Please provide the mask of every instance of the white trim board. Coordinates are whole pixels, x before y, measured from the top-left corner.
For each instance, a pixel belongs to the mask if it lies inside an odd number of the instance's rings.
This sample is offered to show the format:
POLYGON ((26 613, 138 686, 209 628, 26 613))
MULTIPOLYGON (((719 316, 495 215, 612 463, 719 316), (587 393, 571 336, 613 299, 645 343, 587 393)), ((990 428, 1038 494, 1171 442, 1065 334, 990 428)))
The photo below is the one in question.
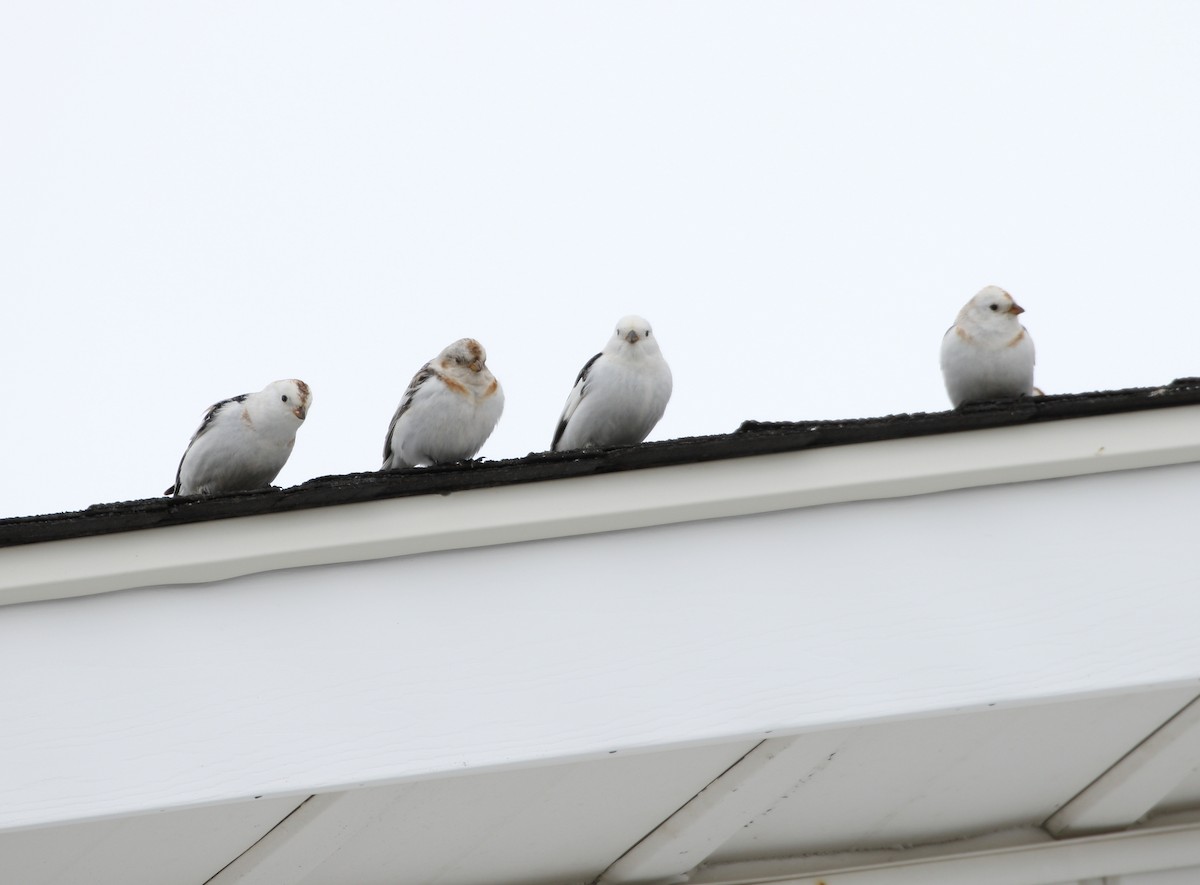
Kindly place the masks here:
POLYGON ((154 585, 207 582, 276 569, 374 559, 816 506, 1200 461, 1200 405, 807 450, 467 491, 334 506, 41 543, 0 549, 0 605, 65 598, 154 585))

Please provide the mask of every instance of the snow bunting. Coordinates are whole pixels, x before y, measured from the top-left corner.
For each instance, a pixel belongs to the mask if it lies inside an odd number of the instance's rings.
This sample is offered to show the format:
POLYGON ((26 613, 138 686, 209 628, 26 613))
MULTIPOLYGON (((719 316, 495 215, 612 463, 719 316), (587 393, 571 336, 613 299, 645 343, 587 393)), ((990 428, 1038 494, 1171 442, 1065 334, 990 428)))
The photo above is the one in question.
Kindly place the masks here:
POLYGON ((498 382, 486 365, 486 352, 477 340, 464 338, 449 345, 413 377, 392 420, 385 440, 382 470, 455 462, 473 458, 494 430, 503 410, 504 394, 498 382))
POLYGON ((672 391, 672 376, 649 323, 639 316, 631 315, 621 319, 604 349, 585 364, 570 393, 552 441, 552 451, 637 444, 642 442, 662 417, 672 391))
POLYGON ((1009 398, 1032 394, 1035 353, 1032 339, 1016 317, 1024 311, 1007 292, 997 286, 988 286, 975 295, 960 311, 954 324, 945 334, 941 348, 940 362, 948 395, 954 407, 970 402, 1009 398))
POLYGON ((208 409, 199 428, 192 437, 178 467, 175 484, 163 493, 167 495, 210 494, 266 487, 273 481, 285 464, 292 451, 297 431, 305 419, 312 400, 311 390, 305 382, 295 379, 275 381, 257 393, 243 394, 217 403, 208 409))

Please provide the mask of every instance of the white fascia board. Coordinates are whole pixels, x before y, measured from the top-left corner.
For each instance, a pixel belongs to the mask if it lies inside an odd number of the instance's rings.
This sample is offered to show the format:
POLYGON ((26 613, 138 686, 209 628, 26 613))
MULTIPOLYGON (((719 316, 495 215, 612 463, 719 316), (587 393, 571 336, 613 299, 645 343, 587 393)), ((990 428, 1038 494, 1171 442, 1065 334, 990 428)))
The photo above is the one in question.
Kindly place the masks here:
POLYGON ((1200 405, 788 452, 457 492, 382 500, 55 541, 0 549, 0 605, 72 597, 154 585, 208 582, 269 570, 363 560, 601 532, 854 501, 909 496, 965 488, 1200 461, 1200 405))

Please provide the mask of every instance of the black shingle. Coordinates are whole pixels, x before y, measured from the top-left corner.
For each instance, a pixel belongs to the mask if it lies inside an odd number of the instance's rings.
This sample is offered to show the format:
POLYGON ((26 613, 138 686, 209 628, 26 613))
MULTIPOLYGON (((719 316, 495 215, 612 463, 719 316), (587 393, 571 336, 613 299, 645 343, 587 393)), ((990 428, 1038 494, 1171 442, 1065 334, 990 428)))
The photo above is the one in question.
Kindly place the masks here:
POLYGON ((1182 378, 1165 387, 1046 396, 968 405, 953 411, 897 415, 875 418, 797 422, 745 422, 735 433, 664 441, 592 452, 532 453, 524 458, 402 470, 388 473, 373 472, 321 477, 287 489, 265 489, 205 497, 158 498, 98 505, 77 512, 0 519, 0 547, 190 523, 408 496, 444 494, 473 489, 832 446, 1200 404, 1200 378, 1182 378))

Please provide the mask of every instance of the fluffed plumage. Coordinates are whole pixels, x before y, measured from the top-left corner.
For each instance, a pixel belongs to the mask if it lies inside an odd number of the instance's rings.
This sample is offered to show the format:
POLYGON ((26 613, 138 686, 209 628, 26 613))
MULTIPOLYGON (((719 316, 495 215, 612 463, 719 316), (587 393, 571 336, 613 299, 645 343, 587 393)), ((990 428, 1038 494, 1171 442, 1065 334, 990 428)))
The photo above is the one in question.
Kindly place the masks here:
POLYGON ((579 374, 569 395, 552 441, 552 451, 638 444, 642 442, 662 417, 672 392, 672 376, 649 323, 642 317, 631 315, 621 319, 604 349, 589 360, 579 374))
POLYGON ((492 433, 503 411, 504 395, 499 383, 486 365, 487 353, 477 340, 464 337, 448 346, 413 377, 393 417, 385 440, 382 470, 455 462, 473 458, 492 433))
POLYGON ((259 392, 241 395, 216 403, 208 409, 200 426, 191 439, 178 467, 175 484, 163 493, 169 495, 213 494, 266 487, 275 479, 292 452, 297 431, 305 419, 312 400, 311 390, 305 382, 295 379, 275 381, 259 392))
POLYGON ((1007 292, 997 286, 988 286, 975 295, 960 311, 954 324, 945 334, 941 348, 940 361, 947 393, 954 407, 970 402, 1009 398, 1032 394, 1035 354, 1033 341, 1017 317, 1024 311, 1007 292))

